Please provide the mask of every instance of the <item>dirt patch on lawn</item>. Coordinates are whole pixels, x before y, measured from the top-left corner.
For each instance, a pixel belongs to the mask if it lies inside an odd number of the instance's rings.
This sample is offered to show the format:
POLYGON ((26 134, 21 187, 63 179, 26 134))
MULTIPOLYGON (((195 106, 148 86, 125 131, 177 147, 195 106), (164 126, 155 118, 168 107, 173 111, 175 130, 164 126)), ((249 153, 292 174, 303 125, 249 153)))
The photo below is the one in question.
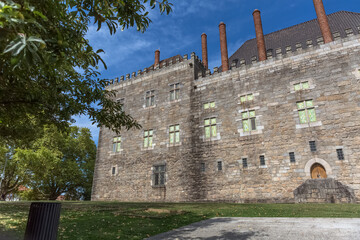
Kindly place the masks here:
POLYGON ((158 209, 150 208, 146 210, 145 211, 145 212, 150 213, 168 213, 166 214, 172 213, 172 211, 165 209, 158 209))

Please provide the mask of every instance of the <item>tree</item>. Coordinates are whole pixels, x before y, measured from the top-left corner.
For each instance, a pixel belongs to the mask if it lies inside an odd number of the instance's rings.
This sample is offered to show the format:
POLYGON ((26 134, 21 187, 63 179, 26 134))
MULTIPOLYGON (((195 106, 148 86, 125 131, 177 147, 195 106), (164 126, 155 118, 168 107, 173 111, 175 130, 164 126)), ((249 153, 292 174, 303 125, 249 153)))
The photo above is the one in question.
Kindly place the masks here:
POLYGON ((27 172, 16 157, 14 157, 15 151, 15 147, 3 144, 0 144, 0 201, 4 201, 9 194, 15 194, 21 185, 26 185, 29 180, 29 176, 27 172))
POLYGON ((72 120, 72 116, 84 114, 89 116, 93 123, 107 127, 118 133, 123 128, 141 127, 134 119, 123 111, 120 103, 114 102, 114 93, 103 89, 107 81, 99 78, 100 74, 97 70, 100 64, 106 65, 100 57, 101 49, 95 51, 86 38, 88 26, 91 22, 97 24, 98 30, 105 24, 108 28, 110 34, 114 34, 118 28, 136 27, 138 31, 144 32, 151 22, 149 18, 147 9, 158 8, 161 13, 170 14, 172 4, 165 0, 29 0, 2 0, 0 6, 0 136, 8 141, 30 137, 35 133, 34 129, 47 124, 54 124, 60 129, 66 128, 72 120))
POLYGON ((37 199, 45 199, 54 200, 62 194, 66 194, 68 199, 78 200, 79 199, 90 200, 93 173, 96 155, 96 147, 91 137, 90 131, 86 128, 70 127, 69 132, 59 132, 55 126, 47 126, 44 130, 44 135, 35 141, 33 145, 30 149, 16 149, 15 158, 21 161, 20 165, 27 170, 30 180, 27 185, 32 189, 27 195, 37 199))

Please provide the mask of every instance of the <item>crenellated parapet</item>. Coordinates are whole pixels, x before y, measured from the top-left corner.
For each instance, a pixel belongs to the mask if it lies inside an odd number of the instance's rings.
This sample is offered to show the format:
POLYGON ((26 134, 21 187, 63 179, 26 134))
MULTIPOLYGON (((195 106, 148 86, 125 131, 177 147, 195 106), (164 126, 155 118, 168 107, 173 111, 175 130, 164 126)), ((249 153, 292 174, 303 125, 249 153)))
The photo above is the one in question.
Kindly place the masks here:
POLYGON ((207 81, 222 75, 231 73, 233 70, 240 71, 249 71, 253 70, 257 68, 270 67, 288 60, 290 61, 295 59, 299 59, 307 55, 315 54, 322 51, 329 51, 336 48, 340 48, 349 45, 356 44, 360 44, 360 34, 356 35, 352 35, 344 38, 339 38, 332 42, 326 44, 322 43, 318 45, 305 48, 300 47, 296 48, 296 51, 290 51, 284 54, 280 54, 273 57, 260 62, 256 61, 252 62, 249 64, 245 64, 238 65, 236 61, 232 61, 230 69, 226 72, 222 72, 218 67, 214 67, 212 72, 208 68, 204 73, 198 72, 198 80, 207 81))
POLYGON ((201 72, 205 72, 205 68, 200 58, 199 58, 194 52, 190 54, 190 59, 188 53, 182 56, 178 55, 174 57, 161 61, 159 64, 153 65, 148 68, 127 74, 108 81, 107 88, 110 88, 124 84, 126 85, 134 81, 136 81, 161 71, 179 67, 182 64, 190 64, 190 66, 197 65, 195 66, 199 67, 201 72))

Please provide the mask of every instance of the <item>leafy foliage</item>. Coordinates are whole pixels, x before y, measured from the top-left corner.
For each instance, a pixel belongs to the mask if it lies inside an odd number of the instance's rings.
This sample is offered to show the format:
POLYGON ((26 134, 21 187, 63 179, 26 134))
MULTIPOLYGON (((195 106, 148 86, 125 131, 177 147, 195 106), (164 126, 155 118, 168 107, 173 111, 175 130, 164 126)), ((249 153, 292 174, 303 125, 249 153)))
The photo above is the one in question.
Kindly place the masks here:
POLYGON ((84 128, 80 129, 77 127, 70 127, 68 133, 58 131, 56 127, 50 126, 44 128, 44 136, 36 140, 31 148, 27 149, 16 149, 15 158, 20 160, 20 167, 27 170, 30 180, 27 185, 32 189, 21 194, 24 199, 45 199, 54 200, 59 196, 65 192, 68 199, 81 199, 90 200, 93 172, 96 155, 96 147, 91 137, 89 129, 84 128))
POLYGON ((90 23, 96 23, 99 31, 105 24, 108 28, 110 34, 114 34, 118 28, 124 29, 135 26, 139 31, 144 32, 151 22, 147 9, 158 8, 161 13, 170 14, 172 4, 165 0, 62 0, 5 0, 0 2, 0 137, 9 140, 14 140, 32 136, 38 127, 47 124, 54 124, 61 129, 66 127, 72 121, 72 116, 84 114, 89 116, 93 123, 109 128, 118 133, 124 127, 128 129, 134 127, 141 127, 134 119, 123 111, 120 103, 114 102, 114 92, 104 90, 107 81, 99 78, 100 74, 97 70, 100 64, 106 65, 100 57, 101 49, 95 51, 85 37, 90 23))

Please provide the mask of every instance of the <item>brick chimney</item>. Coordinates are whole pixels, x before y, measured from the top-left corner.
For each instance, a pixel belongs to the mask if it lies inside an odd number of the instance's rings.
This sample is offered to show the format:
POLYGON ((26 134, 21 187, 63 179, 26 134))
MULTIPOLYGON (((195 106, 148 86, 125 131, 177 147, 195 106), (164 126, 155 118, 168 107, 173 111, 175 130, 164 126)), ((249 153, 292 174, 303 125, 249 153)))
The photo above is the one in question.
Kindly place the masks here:
POLYGON ((255 9, 253 13, 254 22, 256 35, 257 45, 259 60, 259 61, 263 61, 267 59, 266 50, 265 41, 264 37, 262 24, 260 11, 257 9, 255 9))
POLYGON ((222 71, 225 72, 229 70, 229 63, 228 56, 227 43, 226 30, 226 26, 222 21, 219 25, 220 38, 221 52, 222 67, 222 71))
POLYGON ((154 66, 157 66, 160 62, 160 50, 156 50, 155 53, 155 61, 154 66))
POLYGON ((208 58, 207 41, 207 36, 204 32, 201 36, 202 44, 202 54, 203 64, 206 69, 208 69, 208 58))
POLYGON ((313 0, 318 20, 324 41, 324 43, 328 43, 333 41, 333 39, 328 20, 324 7, 322 0, 313 0))

